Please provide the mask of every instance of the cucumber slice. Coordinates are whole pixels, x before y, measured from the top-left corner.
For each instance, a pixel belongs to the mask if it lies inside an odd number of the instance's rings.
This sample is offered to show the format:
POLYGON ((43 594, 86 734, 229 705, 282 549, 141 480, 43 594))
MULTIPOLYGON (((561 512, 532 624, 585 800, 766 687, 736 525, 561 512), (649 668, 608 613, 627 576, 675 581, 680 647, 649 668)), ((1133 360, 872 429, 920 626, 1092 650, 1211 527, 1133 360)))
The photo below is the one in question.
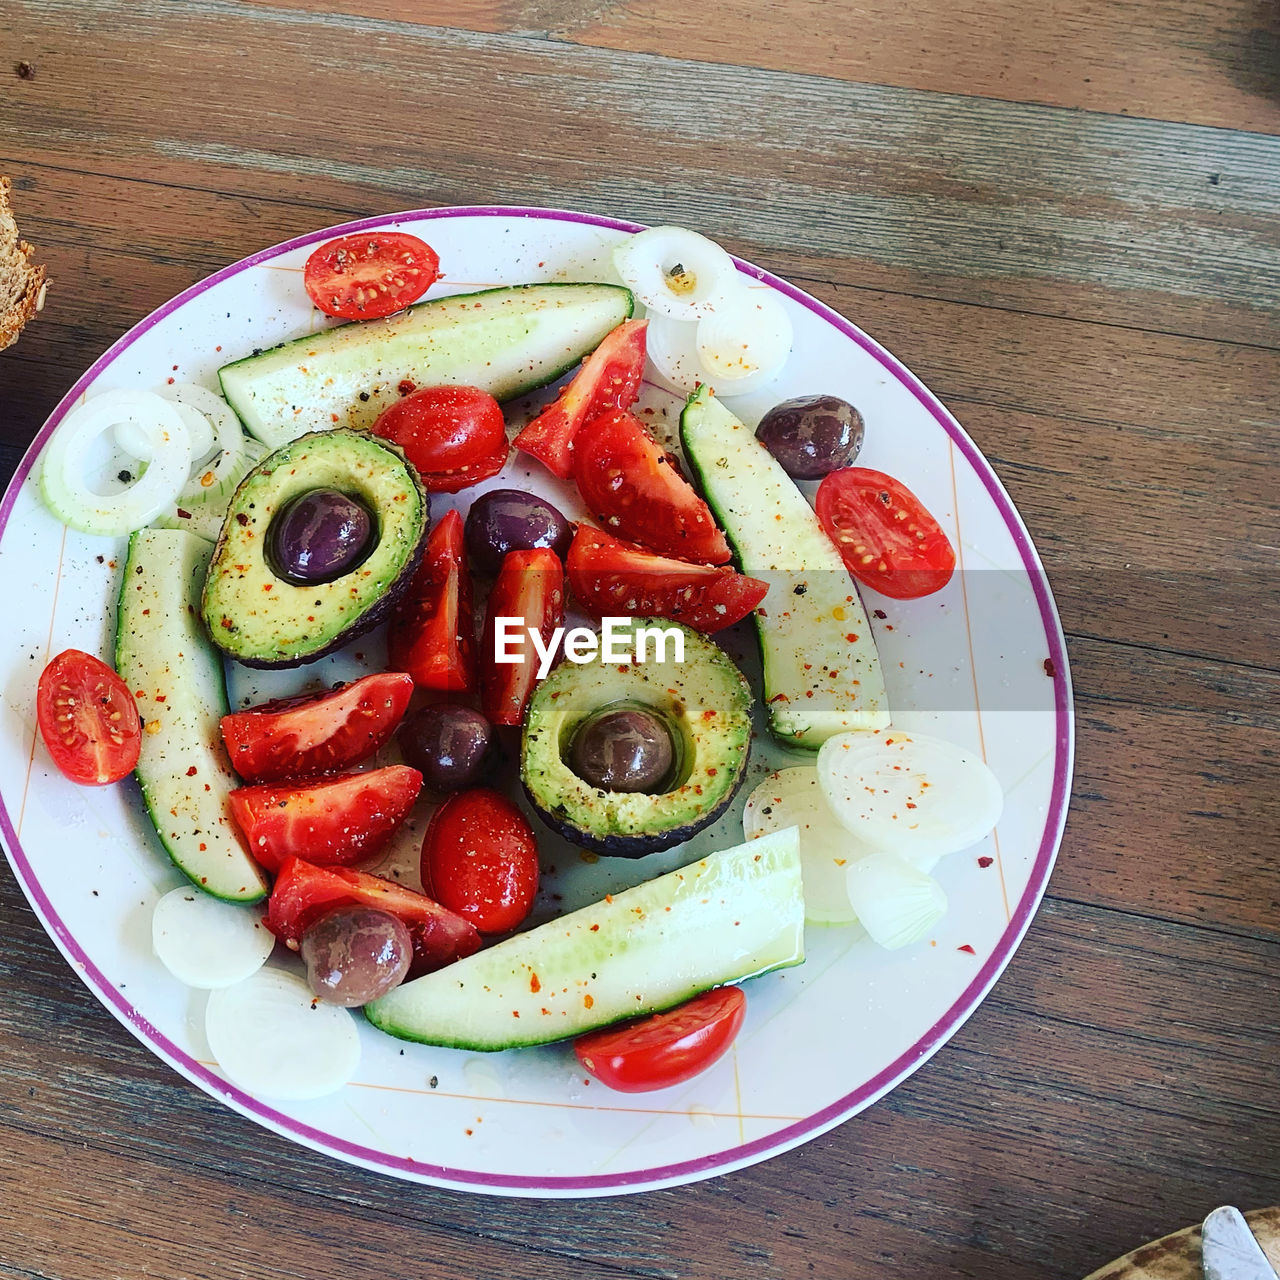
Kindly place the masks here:
POLYGON ((703 387, 689 398, 681 418, 681 443, 707 500, 734 549, 743 572, 770 582, 770 592, 754 613, 764 668, 764 697, 773 734, 787 745, 817 750, 831 735, 851 729, 878 729, 890 724, 883 674, 869 622, 852 578, 803 494, 773 456, 737 418, 703 387))
POLYGON ((216 897, 247 902, 261 900, 268 890, 263 874, 246 852, 229 810, 227 796, 239 783, 229 764, 219 736, 219 719, 228 710, 221 660, 201 630, 199 603, 212 545, 186 531, 144 529, 131 536, 117 613, 116 669, 138 698, 144 725, 140 758, 135 772, 153 825, 173 861, 195 885, 216 897))
POLYGON ((420 386, 447 384, 477 386, 504 401, 555 380, 591 352, 614 327, 632 315, 633 297, 627 289, 608 284, 570 283, 510 287, 447 297, 419 304, 388 319, 347 324, 299 339, 223 367, 219 372, 224 395, 249 431, 273 449, 308 432, 338 427, 367 428, 399 395, 398 384, 406 380, 420 386))
POLYGON ((560 1040, 628 1018, 673 1007, 707 989, 803 962, 803 898, 796 828, 791 828, 713 855, 513 938, 402 986, 364 1008, 373 1025, 402 1039, 487 1052, 560 1040))

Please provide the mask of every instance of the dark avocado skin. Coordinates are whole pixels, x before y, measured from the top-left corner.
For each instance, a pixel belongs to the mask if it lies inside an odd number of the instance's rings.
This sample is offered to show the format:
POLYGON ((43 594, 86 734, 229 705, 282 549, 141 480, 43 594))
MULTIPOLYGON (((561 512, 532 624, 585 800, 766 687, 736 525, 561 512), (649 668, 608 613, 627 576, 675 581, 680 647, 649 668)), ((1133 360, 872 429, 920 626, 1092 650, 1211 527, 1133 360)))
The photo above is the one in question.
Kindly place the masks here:
POLYGON ((744 754, 732 786, 719 804, 693 822, 650 835, 643 834, 598 836, 558 816, 553 809, 546 808, 526 783, 523 788, 531 804, 548 826, 576 846, 610 857, 638 858, 673 847, 690 839, 698 832, 718 819, 728 808, 739 790, 745 774, 748 755, 744 754))
MULTIPOLYGON (((397 604, 410 588, 426 548, 430 530, 429 496, 418 473, 399 446, 379 438, 379 444, 403 463, 405 470, 418 492, 426 515, 417 541, 398 576, 384 591, 377 601, 323 646, 302 656, 277 659, 228 652, 227 655, 246 668, 267 670, 286 669, 310 664, 341 648, 389 619, 397 604)), ((242 492, 251 476, 271 461, 270 454, 238 486, 228 508, 228 519, 224 524, 211 560, 211 568, 219 563, 228 536, 231 516, 237 509, 242 492)), ((301 437, 281 447, 293 449, 313 436, 332 434, 324 432, 301 437)), ((205 626, 214 645, 225 650, 226 646, 221 644, 206 617, 205 626)))

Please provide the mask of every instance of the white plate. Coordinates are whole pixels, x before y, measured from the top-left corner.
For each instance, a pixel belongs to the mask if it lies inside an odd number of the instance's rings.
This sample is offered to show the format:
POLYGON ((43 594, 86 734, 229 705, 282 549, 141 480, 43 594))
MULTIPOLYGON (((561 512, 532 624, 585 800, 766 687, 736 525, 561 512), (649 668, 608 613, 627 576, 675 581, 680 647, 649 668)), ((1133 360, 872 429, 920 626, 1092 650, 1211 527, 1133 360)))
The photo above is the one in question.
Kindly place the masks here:
MULTIPOLYGON (((1072 762, 1072 708, 1063 639, 1043 570, 1014 506, 978 449, 934 396, 890 354, 850 323, 795 287, 744 262, 739 270, 781 296, 795 323, 795 352, 775 388, 731 403, 749 421, 783 396, 817 392, 841 394, 862 409, 868 432, 859 463, 899 476, 933 511, 958 547, 961 569, 943 593, 910 603, 863 597, 886 616, 874 622, 897 724, 934 731, 980 751, 1005 786, 1007 805, 995 837, 939 866, 952 908, 931 941, 893 955, 876 949, 856 928, 808 928, 806 964, 750 983, 747 1021, 732 1053, 708 1073, 681 1087, 646 1095, 612 1094, 584 1078, 566 1045, 483 1056, 403 1044, 362 1024, 363 1057, 357 1080, 326 1100, 289 1104, 259 1100, 227 1084, 212 1063, 200 1016, 206 996, 178 984, 149 951, 152 903, 181 881, 154 838, 133 783, 101 789, 75 787, 53 770, 34 727, 35 680, 50 655, 71 646, 109 656, 123 544, 70 532, 43 510, 31 474, 39 449, 72 405, 111 386, 158 386, 171 377, 215 386, 218 365, 318 326, 299 279, 309 248, 339 233, 392 226, 419 233, 437 249, 448 279, 432 293, 544 280, 611 279, 610 248, 635 225, 574 213, 506 208, 422 210, 318 231, 249 257, 185 291, 123 336, 78 379, 32 444, 0 505, 0 653, 6 730, 0 738, 0 825, 10 862, 31 904, 72 967, 107 1008, 156 1054, 211 1095, 263 1125, 322 1152, 396 1176, 469 1190, 536 1196, 600 1195, 675 1185, 747 1165, 800 1144, 864 1109, 923 1063, 969 1016, 1010 959, 1043 893, 1065 821, 1072 762)), ((796 761, 759 736, 748 778, 730 815, 688 847, 640 861, 586 861, 548 839, 544 912, 654 874, 708 847, 741 839, 741 803, 765 770, 796 761)), ((235 698, 295 688, 354 665, 349 653, 291 674, 232 673, 235 698)), ((537 488, 573 516, 573 492, 515 454, 498 484, 537 488)), ((651 386, 644 396, 651 428, 674 432, 676 399, 651 386)), ((724 642, 750 668, 753 641, 733 631, 724 642)), ((376 640, 352 646, 376 663, 376 640)))

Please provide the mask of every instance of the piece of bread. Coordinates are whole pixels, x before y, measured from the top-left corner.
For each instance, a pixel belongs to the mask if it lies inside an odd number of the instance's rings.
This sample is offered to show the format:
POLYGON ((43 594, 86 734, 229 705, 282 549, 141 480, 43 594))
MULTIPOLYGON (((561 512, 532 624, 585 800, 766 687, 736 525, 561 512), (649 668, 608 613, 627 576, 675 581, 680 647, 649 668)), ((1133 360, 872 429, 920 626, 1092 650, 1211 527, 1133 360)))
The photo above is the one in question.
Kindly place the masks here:
POLYGON ((32 246, 20 238, 8 199, 11 184, 8 178, 0 176, 0 351, 12 344, 35 313, 43 307, 47 285, 45 266, 31 263, 32 246))

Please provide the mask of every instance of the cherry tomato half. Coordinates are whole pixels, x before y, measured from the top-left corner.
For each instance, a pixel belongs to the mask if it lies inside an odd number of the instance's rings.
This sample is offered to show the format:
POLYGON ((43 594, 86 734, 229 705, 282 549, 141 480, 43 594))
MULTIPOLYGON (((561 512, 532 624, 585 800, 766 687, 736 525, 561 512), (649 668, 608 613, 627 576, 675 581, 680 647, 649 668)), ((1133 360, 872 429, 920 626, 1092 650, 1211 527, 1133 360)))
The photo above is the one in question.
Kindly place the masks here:
POLYGON ((135 699, 121 678, 100 659, 72 648, 53 658, 39 678, 37 693, 37 722, 53 763, 69 780, 86 785, 102 785, 118 781, 132 771, 138 762, 141 743, 141 722, 135 699))
POLYGON ((707 634, 739 622, 759 604, 768 591, 768 583, 739 573, 728 566, 696 565, 658 555, 608 535, 585 524, 579 524, 569 551, 566 570, 577 601, 594 616, 624 615, 670 618, 707 634))
POLYGON ((722 564, 729 561, 732 553, 709 508, 683 476, 674 457, 659 446, 632 415, 622 410, 609 410, 592 419, 573 439, 574 479, 589 510, 609 531, 665 555, 703 563, 722 564))
POLYGON ((312 252, 304 267, 304 287, 317 308, 329 315, 346 319, 367 319, 387 316, 408 306, 424 294, 439 275, 439 257, 424 241, 407 233, 379 231, 349 235, 330 241, 312 252))
POLYGON ((247 782, 265 782, 288 778, 296 779, 346 768, 371 756, 386 743, 405 714, 413 689, 413 679, 401 672, 374 673, 329 692, 274 701, 222 717, 220 728, 233 768, 247 782))
POLYGON ((252 857, 269 872, 276 872, 289 857, 298 857, 320 866, 351 865, 376 855, 408 814, 421 789, 422 775, 415 769, 400 765, 306 782, 267 783, 233 790, 229 796, 232 813, 245 836, 252 857))
POLYGON ((464 386, 438 386, 419 389, 386 408, 373 425, 373 433, 399 446, 420 474, 427 490, 434 492, 455 492, 498 473, 506 462, 509 449, 501 407, 493 397, 479 388, 464 386))
POLYGON ((955 550, 933 516, 904 484, 881 472, 865 468, 847 468, 828 474, 819 487, 815 503, 816 512, 828 536, 835 542, 850 573, 868 586, 893 599, 917 598, 938 591, 950 580, 956 563, 955 550))
POLYGON ((428 894, 487 934, 507 932, 522 922, 531 911, 539 882, 538 848, 533 830, 521 811, 503 794, 488 788, 476 788, 450 796, 434 813, 424 839, 421 862, 421 879, 428 894))
POLYGON ((678 1085, 708 1068, 724 1054, 738 1033, 745 1015, 746 1001, 741 989, 730 986, 707 991, 674 1009, 636 1021, 590 1033, 574 1041, 575 1054, 585 1069, 612 1089, 624 1092, 644 1092, 678 1085))

